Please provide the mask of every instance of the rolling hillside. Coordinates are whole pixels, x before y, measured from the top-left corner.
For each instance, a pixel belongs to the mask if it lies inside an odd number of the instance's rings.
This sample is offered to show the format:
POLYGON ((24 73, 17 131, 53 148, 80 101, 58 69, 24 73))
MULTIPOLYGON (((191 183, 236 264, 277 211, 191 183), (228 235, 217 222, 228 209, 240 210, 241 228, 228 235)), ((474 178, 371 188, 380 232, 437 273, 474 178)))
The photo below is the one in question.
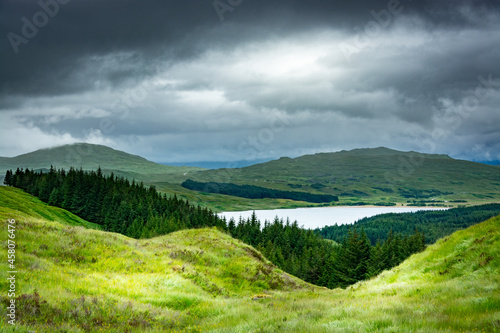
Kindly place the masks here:
MULTIPOLYGON (((16 294, 17 318, 15 331, 6 321, 7 293, 0 294, 1 306, 0 331, 7 332, 34 330, 40 332, 238 332, 495 332, 500 330, 500 217, 494 218, 440 240, 423 252, 412 256, 401 265, 369 281, 359 283, 345 290, 329 290, 309 285, 276 269, 254 249, 214 229, 186 230, 147 240, 135 240, 124 236, 80 227, 85 223, 70 214, 49 206, 16 189, 0 187, 0 220, 16 219, 16 294)), ((6 242, 8 233, 6 226, 1 233, 3 261, 7 262, 6 242)), ((6 270, 2 270, 0 280, 1 290, 9 289, 6 270)))
MULTIPOLYGON (((156 327, 161 329, 197 327, 204 324, 203 319, 217 313, 234 302, 230 297, 263 297, 263 291, 292 290, 312 287, 304 282, 277 269, 255 249, 214 229, 187 230, 148 240, 137 240, 118 234, 82 228, 87 222, 64 210, 48 206, 37 199, 17 189, 0 187, 0 217, 5 227, 1 233, 3 249, 7 249, 7 232, 6 221, 14 218, 16 222, 16 269, 19 273, 16 294, 18 321, 42 331, 65 330, 72 332, 87 331, 91 328, 97 330, 126 331, 131 328, 137 331, 156 327), (20 203, 18 208, 13 202, 20 203)), ((5 309, 2 305, 0 327, 2 333, 7 327, 5 309)), ((2 270, 1 290, 8 290, 7 271, 2 270)), ((6 294, 0 296, 3 303, 8 302, 6 294)), ((2 256, 7 263, 6 251, 2 251, 2 256)), ((205 327, 217 327, 221 324, 209 324, 205 327)))
MULTIPOLYGON (((11 158, 0 158, 0 179, 4 176, 6 169, 26 168, 49 168, 52 164, 58 168, 81 167, 88 170, 101 166, 105 173, 113 172, 118 175, 144 182, 149 185, 154 185, 162 192, 178 195, 200 205, 217 211, 286 208, 318 205, 310 202, 275 198, 253 199, 204 191, 192 191, 180 185, 187 180, 208 183, 220 183, 257 186, 266 189, 307 193, 314 195, 338 197, 337 205, 373 204, 382 205, 392 205, 397 204, 455 206, 465 204, 480 204, 500 201, 500 167, 450 158, 446 155, 424 154, 413 152, 402 152, 385 148, 365 149, 302 156, 293 159, 285 157, 272 161, 242 168, 209 170, 193 167, 177 167, 158 164, 138 156, 125 153, 103 146, 87 144, 76 144, 41 150, 11 158)), ((212 190, 218 186, 206 186, 212 190)))
POLYGON ((193 180, 203 182, 214 182, 252 185, 282 190, 291 190, 339 196, 340 204, 348 204, 352 202, 383 203, 437 203, 446 201, 463 200, 470 202, 492 202, 500 200, 500 167, 453 159, 445 155, 425 154, 413 152, 402 152, 385 148, 377 148, 308 155, 295 158, 284 158, 239 169, 224 169, 203 171, 192 175, 193 180))
POLYGON ((3 176, 8 169, 24 168, 37 169, 49 169, 51 165, 58 169, 62 168, 67 169, 71 167, 82 168, 85 170, 95 170, 100 166, 104 172, 114 172, 125 177, 138 179, 148 182, 156 179, 159 175, 163 176, 167 175, 174 176, 201 170, 204 169, 193 167, 181 167, 167 166, 149 161, 142 157, 115 150, 106 146, 83 143, 73 144, 39 150, 29 153, 10 158, 4 157, 0 157, 0 174, 3 176))

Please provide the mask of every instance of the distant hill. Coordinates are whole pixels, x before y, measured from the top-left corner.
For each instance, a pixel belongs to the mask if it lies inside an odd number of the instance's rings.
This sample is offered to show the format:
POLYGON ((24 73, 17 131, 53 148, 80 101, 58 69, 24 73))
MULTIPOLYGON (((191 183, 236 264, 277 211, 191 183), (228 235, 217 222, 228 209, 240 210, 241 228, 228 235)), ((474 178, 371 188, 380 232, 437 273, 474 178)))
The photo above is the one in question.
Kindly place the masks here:
POLYGON ((58 169, 61 168, 69 169, 70 167, 81 168, 85 170, 95 170, 100 166, 102 170, 108 172, 113 171, 118 174, 132 178, 138 178, 142 180, 146 180, 153 175, 164 174, 181 174, 202 170, 202 168, 168 166, 156 163, 139 156, 130 154, 110 148, 106 146, 83 143, 78 143, 74 144, 39 150, 29 153, 10 158, 6 157, 0 157, 0 174, 3 176, 8 169, 24 168, 37 169, 48 169, 52 165, 58 169))
POLYGON ((294 158, 283 157, 277 160, 238 169, 224 169, 203 171, 195 174, 191 179, 202 182, 234 183, 240 185, 252 185, 282 190, 293 190, 327 194, 339 196, 341 203, 358 202, 375 203, 406 202, 422 204, 442 204, 446 201, 490 202, 500 200, 500 167, 462 160, 456 160, 446 155, 426 154, 415 152, 403 152, 381 147, 372 149, 358 149, 333 153, 322 153, 294 158))
POLYGON ((293 158, 286 157, 241 168, 227 168, 212 170, 187 166, 169 166, 151 162, 137 155, 133 155, 104 146, 81 143, 40 150, 12 158, 0 157, 0 184, 7 169, 25 168, 36 169, 49 168, 51 164, 57 168, 81 167, 88 170, 101 167, 105 173, 113 172, 118 175, 156 185, 159 190, 171 194, 175 193, 193 202, 219 211, 279 208, 312 205, 306 202, 276 199, 249 199, 233 196, 194 191, 183 188, 180 184, 189 179, 199 182, 226 183, 241 185, 250 185, 284 191, 294 191, 339 197, 338 205, 358 205, 362 204, 393 205, 397 203, 441 206, 500 202, 500 167, 480 163, 454 159, 446 155, 399 151, 386 148, 358 149, 333 153, 321 153, 293 158))
POLYGON ((162 163, 161 164, 169 165, 174 166, 185 166, 198 167, 206 169, 234 168, 240 168, 270 161, 272 159, 258 159, 254 160, 250 160, 228 161, 208 161, 186 162, 162 163))

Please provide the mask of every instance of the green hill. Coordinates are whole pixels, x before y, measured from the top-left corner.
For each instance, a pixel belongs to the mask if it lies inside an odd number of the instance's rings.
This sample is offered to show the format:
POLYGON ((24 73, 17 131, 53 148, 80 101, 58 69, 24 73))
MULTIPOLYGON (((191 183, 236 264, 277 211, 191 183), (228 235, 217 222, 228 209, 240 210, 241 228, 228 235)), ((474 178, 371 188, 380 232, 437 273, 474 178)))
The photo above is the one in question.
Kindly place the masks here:
POLYGON ((33 196, 13 187, 8 187, 2 186, 0 189, 0 215, 3 219, 14 218, 31 218, 42 219, 46 221, 52 221, 72 226, 79 226, 94 229, 101 230, 101 226, 97 224, 89 222, 61 208, 50 206, 33 196))
POLYGON ((142 157, 115 150, 106 146, 83 143, 78 143, 74 144, 39 150, 29 153, 10 158, 4 157, 0 157, 0 174, 3 176, 8 169, 24 168, 37 169, 49 169, 51 165, 58 169, 62 168, 67 169, 71 167, 87 170, 96 170, 100 166, 104 172, 112 172, 130 178, 134 178, 146 181, 151 181, 163 175, 168 175, 172 176, 185 174, 204 169, 193 167, 176 167, 159 164, 149 161, 142 157))
POLYGON ((200 332, 468 332, 494 332, 500 329, 500 217, 494 218, 440 240, 423 252, 412 256, 401 265, 369 281, 359 283, 345 290, 329 290, 309 285, 275 268, 256 250, 214 229, 186 230, 147 240, 136 240, 117 234, 82 228, 84 222, 70 214, 46 205, 17 189, 0 187, 0 220, 4 221, 1 237, 3 262, 7 264, 7 220, 16 219, 16 328, 7 323, 8 290, 10 286, 6 269, 2 270, 0 276, 1 295, 0 330, 4 332, 200 332))
MULTIPOLYGON (((117 234, 82 228, 87 223, 68 212, 47 205, 17 189, 0 187, 0 219, 5 227, 1 233, 3 248, 7 249, 7 220, 15 219, 16 267, 18 274, 16 297, 18 322, 42 331, 67 330, 71 332, 115 329, 122 332, 130 328, 140 331, 151 327, 172 328, 194 327, 203 324, 203 318, 217 313, 234 302, 231 297, 262 295, 263 291, 291 290, 309 288, 308 284, 277 269, 255 249, 214 229, 185 230, 154 239, 138 240, 117 234), (20 203, 19 210, 12 202, 20 203)), ((1 273, 0 290, 10 290, 5 268, 1 273)), ((7 308, 2 305, 0 327, 4 331, 8 325, 5 321, 7 308)), ((8 301, 6 293, 0 296, 5 305, 8 301)), ((2 258, 7 262, 6 251, 2 251, 2 258)))
MULTIPOLYGON (((339 198, 338 205, 372 204, 381 205, 392 205, 397 204, 450 206, 496 202, 500 201, 500 167, 450 158, 444 155, 403 152, 385 148, 365 149, 308 155, 295 158, 284 157, 277 160, 242 168, 210 170, 193 167, 177 167, 158 164, 138 156, 125 153, 104 146, 82 143, 41 150, 11 158, 0 157, 0 179, 6 170, 15 168, 48 169, 52 164, 57 168, 81 167, 86 170, 102 168, 105 173, 113 172, 118 175, 144 182, 148 185, 155 185, 159 191, 171 194, 175 193, 191 202, 219 211, 284 208, 317 205, 309 202, 274 198, 252 199, 203 191, 192 191, 180 185, 189 178, 193 181, 253 186, 280 191, 291 191, 339 198)), ((208 189, 217 187, 206 185, 208 189)))
POLYGON ((448 204, 452 201, 469 202, 492 202, 500 200, 500 167, 453 159, 446 155, 426 154, 414 152, 402 152, 385 148, 374 149, 358 149, 333 153, 323 153, 292 158, 281 158, 277 160, 238 169, 230 169, 208 170, 191 175, 192 180, 204 182, 234 183, 240 185, 252 185, 281 190, 290 190, 338 196, 340 200, 339 205, 363 202, 374 204, 407 203, 443 205, 448 204))

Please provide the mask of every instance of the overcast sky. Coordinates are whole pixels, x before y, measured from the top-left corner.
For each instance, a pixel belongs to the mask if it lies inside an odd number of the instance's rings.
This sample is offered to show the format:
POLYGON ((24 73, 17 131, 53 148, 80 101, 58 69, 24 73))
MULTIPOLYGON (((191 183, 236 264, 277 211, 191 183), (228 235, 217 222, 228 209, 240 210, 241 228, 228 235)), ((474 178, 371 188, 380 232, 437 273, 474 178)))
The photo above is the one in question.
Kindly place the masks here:
POLYGON ((395 149, 448 154, 452 157, 475 160, 500 160, 500 1, 446 1, 392 0, 388 1, 208 0, 109 1, 101 0, 1 0, 0 5, 0 156, 14 156, 41 148, 76 142, 103 144, 160 162, 220 161, 274 158, 365 147, 384 146, 395 149))

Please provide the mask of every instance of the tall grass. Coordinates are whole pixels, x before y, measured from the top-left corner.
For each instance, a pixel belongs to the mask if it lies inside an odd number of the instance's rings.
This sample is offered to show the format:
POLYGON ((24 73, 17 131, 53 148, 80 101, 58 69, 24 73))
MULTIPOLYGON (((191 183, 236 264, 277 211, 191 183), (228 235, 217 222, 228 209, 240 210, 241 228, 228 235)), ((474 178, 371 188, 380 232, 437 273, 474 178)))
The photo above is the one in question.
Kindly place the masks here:
POLYGON ((214 229, 187 230, 148 240, 136 240, 117 234, 103 232, 65 223, 66 215, 59 210, 42 204, 35 199, 17 190, 0 188, 0 221, 15 218, 18 224, 16 262, 18 272, 16 284, 17 323, 14 328, 6 321, 7 289, 6 249, 7 229, 4 222, 0 234, 3 268, 0 275, 0 331, 5 332, 305 332, 494 332, 500 330, 500 217, 495 218, 449 236, 410 258, 401 265, 369 281, 359 283, 345 290, 329 290, 313 286, 288 275, 273 266, 254 249, 214 229), (18 211, 12 201, 20 202, 18 211))

